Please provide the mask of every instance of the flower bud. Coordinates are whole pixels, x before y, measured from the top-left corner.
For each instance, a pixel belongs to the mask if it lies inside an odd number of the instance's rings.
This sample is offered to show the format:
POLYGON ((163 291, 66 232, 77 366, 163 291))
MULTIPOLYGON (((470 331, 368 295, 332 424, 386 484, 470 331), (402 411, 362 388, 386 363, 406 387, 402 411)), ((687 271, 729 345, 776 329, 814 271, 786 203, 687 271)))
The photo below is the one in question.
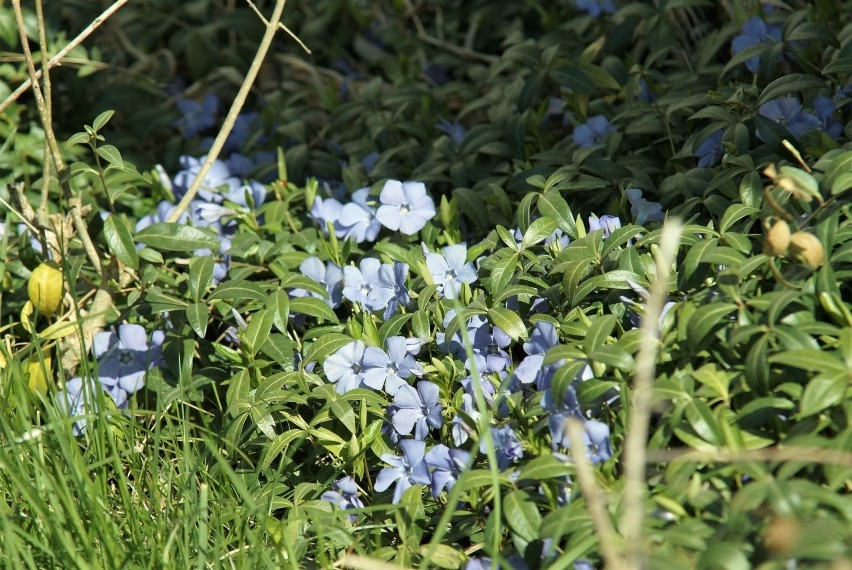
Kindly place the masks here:
POLYGON ((778 220, 767 231, 763 249, 764 253, 772 257, 783 255, 787 250, 790 244, 791 238, 791 234, 789 226, 785 220, 778 220))
POLYGON ((793 253, 808 265, 813 268, 817 268, 825 262, 824 249, 818 238, 812 234, 801 231, 796 231, 790 238, 790 247, 793 253))
POLYGON ((28 282, 28 292, 29 298, 35 308, 42 314, 46 316, 51 316, 58 310, 61 305, 63 297, 64 281, 62 273, 54 262, 44 262, 33 271, 28 282))

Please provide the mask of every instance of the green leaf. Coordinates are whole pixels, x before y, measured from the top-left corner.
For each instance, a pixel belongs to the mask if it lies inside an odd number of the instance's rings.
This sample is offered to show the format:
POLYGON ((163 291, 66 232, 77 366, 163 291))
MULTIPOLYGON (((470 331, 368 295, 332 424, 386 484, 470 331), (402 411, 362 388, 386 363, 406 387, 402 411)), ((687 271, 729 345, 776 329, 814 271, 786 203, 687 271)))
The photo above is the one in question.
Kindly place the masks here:
POLYGON ((183 224, 173 223, 157 223, 142 229, 136 233, 136 241, 158 250, 182 252, 205 248, 218 251, 219 245, 218 239, 208 233, 194 227, 183 224))
POLYGON ((96 153, 110 164, 119 168, 124 168, 124 162, 118 149, 112 145, 107 144, 97 148, 96 153))
POLYGON ((515 490, 504 497, 503 507, 506 521, 511 530, 515 532, 520 538, 527 542, 531 542, 537 538, 541 524, 541 516, 536 506, 527 493, 521 490, 515 490))
POLYGON ((336 399, 331 402, 331 410, 334 416, 338 418, 351 434, 357 434, 357 430, 355 414, 351 406, 340 399, 336 399))
POLYGON ((587 279, 578 285, 575 293, 571 299, 572 306, 575 306, 590 293, 598 289, 631 289, 630 281, 643 285, 647 285, 643 276, 633 272, 621 270, 615 270, 602 275, 598 275, 587 279))
POLYGON ((502 330, 514 340, 522 339, 526 340, 528 337, 527 330, 523 322, 519 316, 511 310, 501 307, 494 307, 488 310, 488 315, 491 322, 502 330))
POLYGON ((250 389, 250 377, 247 369, 241 369, 229 380, 226 395, 226 400, 229 413, 233 415, 237 415, 237 403, 244 399, 248 396, 250 389))
POLYGON ((253 314, 246 327, 240 335, 242 341, 241 346, 250 357, 254 357, 268 337, 273 324, 273 311, 266 309, 261 309, 253 314))
POLYGON ((560 229, 573 239, 577 238, 576 224, 570 209, 567 203, 556 190, 552 190, 543 194, 539 199, 537 206, 542 215, 555 219, 560 229))
POLYGON ((289 302, 290 298, 286 291, 280 290, 273 293, 269 296, 269 307, 273 312, 273 324, 282 333, 286 332, 287 325, 289 318, 289 302))
POLYGON ((712 303, 698 308, 691 316, 687 324, 687 341, 691 350, 695 350, 705 339, 715 327, 721 324, 723 319, 728 315, 737 309, 737 305, 730 303, 712 303))
POLYGON ((106 110, 98 115, 94 120, 92 124, 92 129, 96 132, 100 131, 103 127, 107 124, 114 114, 114 110, 106 110))
POLYGON ((542 216, 531 223, 529 227, 523 236, 521 248, 525 249, 544 240, 556 230, 557 226, 557 221, 553 218, 546 216, 542 216))
POLYGON ((334 352, 343 346, 353 341, 352 337, 337 333, 329 333, 320 337, 305 349, 303 362, 309 362, 314 361, 321 362, 330 354, 334 352))
POLYGON ((556 458, 552 455, 545 455, 536 458, 525 464, 520 470, 520 474, 517 480, 527 480, 542 481, 542 480, 559 478, 570 475, 574 468, 569 464, 556 458))
POLYGON ((504 290, 513 276, 518 262, 519 254, 514 252, 509 255, 495 264, 491 271, 490 284, 492 295, 498 295, 504 290))
POLYGON ((844 371, 831 374, 821 374, 812 379, 805 388, 800 403, 800 417, 804 418, 819 413, 828 408, 844 401, 850 380, 849 371, 844 371))
POLYGON ((209 314, 209 310, 207 304, 202 302, 197 302, 186 307, 185 311, 188 323, 189 323, 195 333, 201 338, 205 337, 208 324, 209 314))
POLYGON ((268 300, 268 295, 260 285, 255 283, 244 280, 236 280, 223 282, 208 296, 209 300, 221 299, 228 300, 237 300, 248 299, 260 301, 266 303, 268 300))
POLYGON ((720 222, 719 231, 724 234, 735 223, 745 217, 752 216, 760 212, 759 208, 751 207, 741 204, 732 204, 726 211, 720 222))
POLYGON ((798 93, 804 91, 820 90, 825 88, 825 81, 809 74, 789 74, 771 82, 763 91, 759 97, 757 103, 758 106, 776 98, 793 93, 798 93))
POLYGON ((214 265, 214 262, 211 256, 196 256, 191 259, 189 265, 189 286, 190 294, 194 301, 199 301, 202 297, 212 282, 214 265))
POLYGON ((587 354, 591 352, 602 345, 611 334, 616 324, 617 320, 614 315, 608 314, 596 318, 589 327, 587 331, 586 336, 583 342, 583 349, 587 354))
POLYGON ((387 338, 389 337, 398 335, 401 330, 412 317, 414 313, 404 313, 402 314, 394 315, 384 323, 383 323, 378 332, 380 346, 384 346, 387 338))
POLYGON ((289 300, 290 311, 293 313, 299 313, 313 316, 319 319, 327 320, 335 323, 339 322, 338 317, 325 301, 312 297, 296 297, 289 300))
POLYGON ((817 349, 796 349, 786 351, 772 356, 768 359, 770 363, 787 365, 799 369, 815 371, 823 373, 843 373, 847 371, 845 364, 833 354, 817 349))
POLYGON ((132 237, 127 227, 122 220, 115 215, 110 215, 104 222, 104 235, 110 250, 118 259, 128 267, 135 270, 139 269, 139 263, 138 254, 132 237))

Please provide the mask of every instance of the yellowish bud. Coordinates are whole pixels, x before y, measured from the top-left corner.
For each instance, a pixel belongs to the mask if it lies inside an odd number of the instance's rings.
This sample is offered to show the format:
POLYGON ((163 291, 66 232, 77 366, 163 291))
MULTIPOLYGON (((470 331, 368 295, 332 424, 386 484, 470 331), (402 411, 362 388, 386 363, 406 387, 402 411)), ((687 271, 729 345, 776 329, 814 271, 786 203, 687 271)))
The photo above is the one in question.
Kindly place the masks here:
POLYGON ((802 231, 797 231, 791 235, 790 242, 791 251, 799 258, 812 268, 816 268, 822 265, 825 260, 824 249, 819 239, 812 234, 802 231))
POLYGON ((773 257, 783 255, 787 250, 790 244, 791 238, 791 234, 789 226, 784 220, 777 220, 767 231, 763 249, 765 254, 773 257))
POLYGON ((46 316, 52 316, 60 307, 62 302, 64 290, 64 281, 62 272, 54 262, 44 262, 33 271, 28 282, 28 290, 29 298, 35 308, 42 314, 46 316))

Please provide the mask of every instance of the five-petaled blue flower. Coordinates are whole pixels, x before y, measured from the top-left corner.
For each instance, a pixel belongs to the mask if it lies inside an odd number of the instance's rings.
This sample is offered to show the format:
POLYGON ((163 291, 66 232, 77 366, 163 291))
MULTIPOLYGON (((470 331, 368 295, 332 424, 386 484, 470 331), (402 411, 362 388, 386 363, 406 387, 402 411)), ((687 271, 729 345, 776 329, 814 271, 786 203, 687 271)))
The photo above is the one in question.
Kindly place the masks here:
POLYGON ((471 453, 458 449, 451 449, 441 443, 431 448, 425 455, 425 460, 428 466, 432 468, 430 489, 433 497, 437 498, 444 489, 450 491, 462 472, 467 469, 470 463, 471 453))
POLYGON ((588 220, 589 224, 589 232, 600 230, 604 230, 603 237, 605 239, 609 237, 615 230, 621 228, 621 221, 619 217, 610 215, 604 215, 599 218, 595 216, 590 216, 588 220))
POLYGON ((724 150, 722 145, 723 129, 719 129, 705 139, 695 150, 695 155, 699 158, 698 167, 703 168, 709 167, 714 165, 720 160, 724 153, 724 150))
POLYGON ((329 381, 336 384, 335 388, 338 394, 342 394, 361 386, 364 379, 364 372, 365 364, 364 360, 366 347, 363 341, 358 340, 345 345, 327 358, 323 364, 324 371, 329 381))
POLYGON ((397 504, 400 500, 404 492, 414 484, 429 485, 432 480, 426 463, 424 459, 426 446, 425 442, 413 439, 404 439, 399 441, 399 446, 403 454, 402 458, 391 454, 383 454, 380 459, 391 466, 383 469, 378 474, 374 488, 380 492, 389 488, 391 484, 396 483, 392 503, 397 504))
POLYGON ((105 331, 95 334, 93 346, 98 363, 98 375, 103 383, 113 386, 117 386, 129 394, 133 394, 144 386, 145 377, 151 367, 161 366, 163 360, 161 348, 164 337, 163 331, 154 331, 149 346, 146 330, 139 324, 121 324, 116 332, 105 331))
POLYGON ((343 267, 344 279, 343 296, 351 301, 360 303, 366 310, 373 311, 384 309, 397 293, 393 269, 390 264, 383 264, 376 258, 363 258, 358 268, 350 266, 343 267))
POLYGON ((216 117, 218 110, 218 97, 212 93, 208 93, 201 102, 190 99, 178 99, 176 105, 182 117, 174 122, 173 125, 180 128, 182 134, 186 137, 192 137, 203 131, 213 126, 216 122, 216 117))
POLYGON ((393 336, 386 339, 387 353, 380 351, 375 355, 375 359, 366 364, 371 368, 364 383, 375 389, 384 389, 389 395, 394 396, 403 385, 407 385, 406 380, 413 375, 422 377, 423 371, 421 366, 407 350, 407 343, 405 338, 401 336, 393 336))
MULTIPOLYGON (((364 508, 364 504, 358 495, 358 489, 353 478, 348 476, 332 483, 332 490, 326 491, 321 495, 321 499, 332 503, 338 506, 341 510, 358 509, 364 508)), ((354 522, 356 519, 355 515, 349 515, 349 519, 354 522)))
MULTIPOLYGON (((741 33, 732 40, 732 53, 735 55, 745 49, 762 43, 765 44, 781 41, 782 37, 782 30, 780 26, 772 24, 768 24, 759 17, 753 17, 745 22, 742 27, 741 33)), ((753 73, 757 72, 760 66, 760 55, 749 58, 746 62, 747 69, 753 73)))
POLYGON ((434 202, 427 192, 424 184, 420 182, 401 182, 397 180, 388 180, 382 189, 379 197, 380 205, 376 214, 378 221, 384 226, 393 231, 399 231, 406 235, 413 235, 423 228, 436 214, 434 202))
POLYGON ((600 17, 603 13, 612 14, 618 10, 613 0, 574 0, 578 9, 584 10, 592 17, 600 17))
POLYGON ((441 254, 430 252, 426 254, 426 264, 435 285, 439 286, 445 298, 450 299, 456 299, 460 292, 462 283, 472 283, 477 280, 477 272, 472 262, 466 262, 467 248, 465 243, 447 246, 441 249, 441 254))
POLYGON ((351 202, 343 205, 338 214, 337 225, 343 229, 341 238, 352 238, 357 244, 366 241, 375 241, 382 226, 376 216, 376 209, 371 203, 369 195, 369 188, 361 188, 353 193, 351 202))
POLYGON ((596 115, 591 117, 584 123, 578 126, 572 134, 573 141, 580 147, 585 148, 595 146, 603 143, 606 135, 612 133, 617 132, 617 130, 604 115, 596 115))
MULTIPOLYGON (((519 460, 523 457, 523 448, 521 443, 514 431, 509 426, 491 427, 491 435, 497 458, 498 466, 501 470, 505 470, 511 465, 519 460)), ((485 454, 486 448, 485 440, 483 437, 480 441, 480 451, 485 454)))
POLYGON ((402 435, 410 435, 414 430, 414 438, 423 441, 431 428, 440 428, 442 424, 442 409, 439 399, 439 389, 437 385, 428 381, 419 381, 416 388, 406 384, 401 385, 395 394, 393 402, 388 408, 388 414, 395 430, 402 435))
POLYGON ((820 120, 814 115, 803 111, 800 100, 794 96, 788 96, 774 99, 762 104, 759 108, 759 114, 772 120, 783 126, 797 139, 811 130, 821 128, 820 120))
POLYGON ((633 215, 635 223, 639 225, 643 225, 649 221, 663 221, 664 217, 661 204, 649 201, 642 197, 643 193, 640 189, 630 188, 625 191, 627 198, 631 205, 631 214, 633 215))
POLYGON ((302 297, 309 296, 322 299, 333 308, 337 308, 340 304, 342 300, 343 278, 343 270, 335 264, 329 261, 324 264, 319 258, 312 256, 305 259, 300 265, 300 269, 301 273, 326 288, 327 296, 325 297, 313 291, 309 291, 302 288, 295 288, 290 291, 290 295, 294 297, 302 297))

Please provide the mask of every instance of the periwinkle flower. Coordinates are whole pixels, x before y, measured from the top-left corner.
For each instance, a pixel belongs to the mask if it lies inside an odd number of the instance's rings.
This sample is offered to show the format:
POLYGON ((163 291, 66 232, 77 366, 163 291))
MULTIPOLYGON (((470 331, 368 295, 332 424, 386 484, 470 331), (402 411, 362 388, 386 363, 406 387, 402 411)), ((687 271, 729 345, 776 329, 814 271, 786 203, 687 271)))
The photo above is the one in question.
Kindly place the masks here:
MULTIPOLYGON (((364 508, 364 504, 358 495, 358 489, 353 478, 348 476, 332 483, 332 490, 326 491, 321 495, 321 499, 332 503, 338 506, 341 510, 360 509, 364 508)), ((349 519, 354 522, 356 519, 355 515, 349 515, 349 519)))
POLYGON ((558 344, 558 336, 554 325, 546 321, 540 321, 535 324, 529 340, 523 346, 527 355, 521 363, 514 369, 514 377, 523 384, 530 384, 534 383, 539 390, 544 390, 548 388, 553 376, 561 361, 545 366, 543 365, 545 353, 558 344))
POLYGON ((383 264, 376 258, 363 258, 358 268, 347 266, 343 268, 344 278, 343 296, 353 302, 358 302, 367 310, 374 311, 386 308, 396 293, 393 271, 389 264, 383 264))
POLYGON ((404 492, 414 484, 429 485, 431 481, 429 470, 424 458, 426 445, 423 441, 412 439, 404 439, 399 441, 399 446, 403 454, 401 458, 391 454, 383 454, 380 459, 391 466, 382 469, 376 479, 375 490, 381 492, 389 488, 391 484, 396 483, 393 498, 393 504, 399 503, 404 492))
POLYGON ((464 140, 467 134, 467 130, 461 123, 449 120, 445 118, 439 118, 439 123, 434 127, 439 131, 447 135, 455 145, 460 145, 464 140))
POLYGON ((695 150, 695 155, 699 158, 698 167, 703 168, 709 167, 715 165, 720 160, 724 153, 724 150, 722 145, 723 129, 719 129, 706 138, 695 150))
POLYGON ((477 273, 473 263, 466 261, 467 253, 467 247, 465 243, 447 246, 441 249, 441 254, 430 252, 426 254, 426 264, 435 285, 439 286, 445 298, 450 299, 456 299, 460 292, 462 283, 472 283, 477 280, 477 273))
POLYGON ((800 101, 796 96, 788 96, 773 99, 763 104, 759 107, 759 114, 774 121, 787 129, 795 138, 799 138, 811 130, 821 128, 820 120, 812 114, 804 112, 800 101))
MULTIPOLYGON (((473 422, 473 426, 468 425, 464 417, 458 414, 452 419, 451 433, 453 438, 453 441, 456 446, 461 446, 468 440, 470 435, 477 433, 474 426, 479 419, 480 415, 474 404, 473 395, 466 393, 462 395, 462 402, 461 411, 473 422)), ((492 392, 494 389, 492 385, 492 392)))
POLYGON ((364 358, 366 347, 363 341, 358 340, 348 343, 327 358, 323 364, 323 369, 329 381, 335 384, 336 393, 343 394, 353 389, 360 387, 364 379, 364 358))
POLYGON ((573 141, 582 148, 586 148, 601 144, 603 144, 606 135, 612 133, 617 132, 617 130, 604 115, 596 115, 591 117, 584 123, 576 127, 572 135, 573 141))
POLYGON ((820 129, 832 138, 836 140, 842 134, 844 127, 842 123, 836 119, 833 115, 837 108, 835 101, 830 98, 823 96, 817 96, 814 100, 814 110, 820 123, 820 129))
POLYGON ((309 296, 322 299, 333 308, 337 308, 340 304, 342 300, 343 278, 343 270, 335 264, 329 261, 324 264, 319 258, 313 256, 305 259, 299 266, 301 273, 319 284, 324 286, 327 292, 327 297, 323 297, 315 292, 300 288, 295 288, 290 291, 290 295, 294 297, 300 297, 309 296))
POLYGON ((397 180, 388 180, 382 189, 379 198, 380 204, 376 216, 381 224, 392 231, 399 231, 406 235, 413 235, 422 229, 436 214, 434 202, 427 192, 424 184, 420 182, 401 182, 397 180))
MULTIPOLYGON (((222 203, 223 197, 222 188, 225 193, 237 192, 242 186, 242 182, 230 172, 225 162, 217 159, 213 162, 196 196, 208 202, 222 203)), ((180 157, 181 170, 174 176, 173 183, 174 195, 180 199, 194 182, 207 156, 196 158, 184 155, 180 157)))
POLYGON ((425 460, 428 466, 432 468, 430 490, 433 497, 437 498, 444 489, 449 492, 463 471, 467 469, 470 463, 471 453, 458 449, 451 449, 441 443, 431 448, 425 455, 425 460))
POLYGON ((616 12, 617 8, 613 0, 575 0, 577 8, 581 10, 585 10, 589 16, 596 18, 604 14, 612 14, 616 12))
MULTIPOLYGON (((523 457, 523 448, 521 443, 514 431, 508 426, 491 427, 491 435, 497 458, 498 466, 501 470, 505 470, 511 465, 519 460, 523 457)), ((483 437, 480 441, 480 452, 486 453, 486 445, 483 437)))
POLYGON ((410 300, 410 294, 406 284, 409 268, 408 264, 395 260, 391 269, 381 269, 385 279, 392 275, 394 294, 389 301, 383 317, 386 320, 395 314, 399 308, 407 306, 410 300))
POLYGON ((368 360, 365 355, 365 362, 370 370, 365 373, 365 384, 375 389, 383 389, 391 396, 395 395, 403 385, 407 385, 406 380, 413 375, 422 376, 423 370, 420 365, 407 350, 406 339, 401 336, 393 336, 386 339, 387 353, 373 347, 368 347, 368 351, 372 348, 378 352, 368 360))
POLYGON ((338 214, 337 223, 344 230, 341 237, 353 239, 357 244, 366 241, 375 241, 382 226, 376 217, 376 210, 369 202, 369 188, 362 188, 353 193, 352 202, 342 206, 338 214))
MULTIPOLYGON (((97 381, 91 378, 75 377, 66 382, 64 390, 58 393, 56 397, 57 407, 70 417, 83 416, 96 410, 97 391, 101 389, 97 381)), ((76 436, 84 434, 88 426, 88 422, 85 418, 76 420, 72 427, 72 433, 76 436)))
POLYGON ((339 224, 340 215, 343 205, 337 200, 333 198, 324 198, 316 197, 308 216, 318 224, 324 235, 328 236, 328 224, 331 224, 337 237, 342 237, 344 230, 339 224))
POLYGON ((161 347, 164 337, 163 331, 154 331, 150 345, 144 328, 137 324, 121 324, 115 332, 100 332, 95 335, 93 343, 94 352, 98 362, 98 377, 116 380, 111 385, 116 385, 129 394, 133 394, 144 386, 145 376, 150 368, 160 366, 163 362, 161 347))
MULTIPOLYGON (((781 41, 782 37, 782 30, 780 26, 772 24, 768 24, 759 17, 753 17, 745 22, 741 29, 741 33, 732 40, 732 53, 735 55, 747 48, 761 43, 766 44, 781 41)), ((759 55, 749 58, 746 62, 746 66, 749 71, 753 73, 757 72, 760 66, 761 59, 759 55)))
POLYGON ((588 218, 589 228, 589 232, 591 232, 603 229, 604 230, 603 237, 605 239, 609 237, 615 230, 622 227, 620 217, 609 215, 604 215, 599 218, 595 216, 591 216, 588 218))
POLYGON ((400 435, 408 435, 414 432, 415 440, 424 440, 431 428, 440 428, 442 424, 441 413, 442 409, 439 399, 439 389, 437 385, 428 381, 419 381, 415 389, 406 383, 400 386, 394 397, 393 403, 388 407, 388 414, 395 429, 400 435))
POLYGON ((173 126, 179 127, 184 137, 192 137, 203 131, 204 131, 215 125, 219 101, 217 96, 212 93, 208 93, 201 102, 190 99, 178 99, 176 102, 176 107, 181 114, 181 118, 173 122, 173 126))
POLYGON ((633 215, 635 223, 639 225, 643 225, 649 221, 663 221, 664 217, 661 204, 649 201, 642 197, 643 192, 635 188, 630 188, 625 191, 627 198, 631 205, 631 214, 633 215))

